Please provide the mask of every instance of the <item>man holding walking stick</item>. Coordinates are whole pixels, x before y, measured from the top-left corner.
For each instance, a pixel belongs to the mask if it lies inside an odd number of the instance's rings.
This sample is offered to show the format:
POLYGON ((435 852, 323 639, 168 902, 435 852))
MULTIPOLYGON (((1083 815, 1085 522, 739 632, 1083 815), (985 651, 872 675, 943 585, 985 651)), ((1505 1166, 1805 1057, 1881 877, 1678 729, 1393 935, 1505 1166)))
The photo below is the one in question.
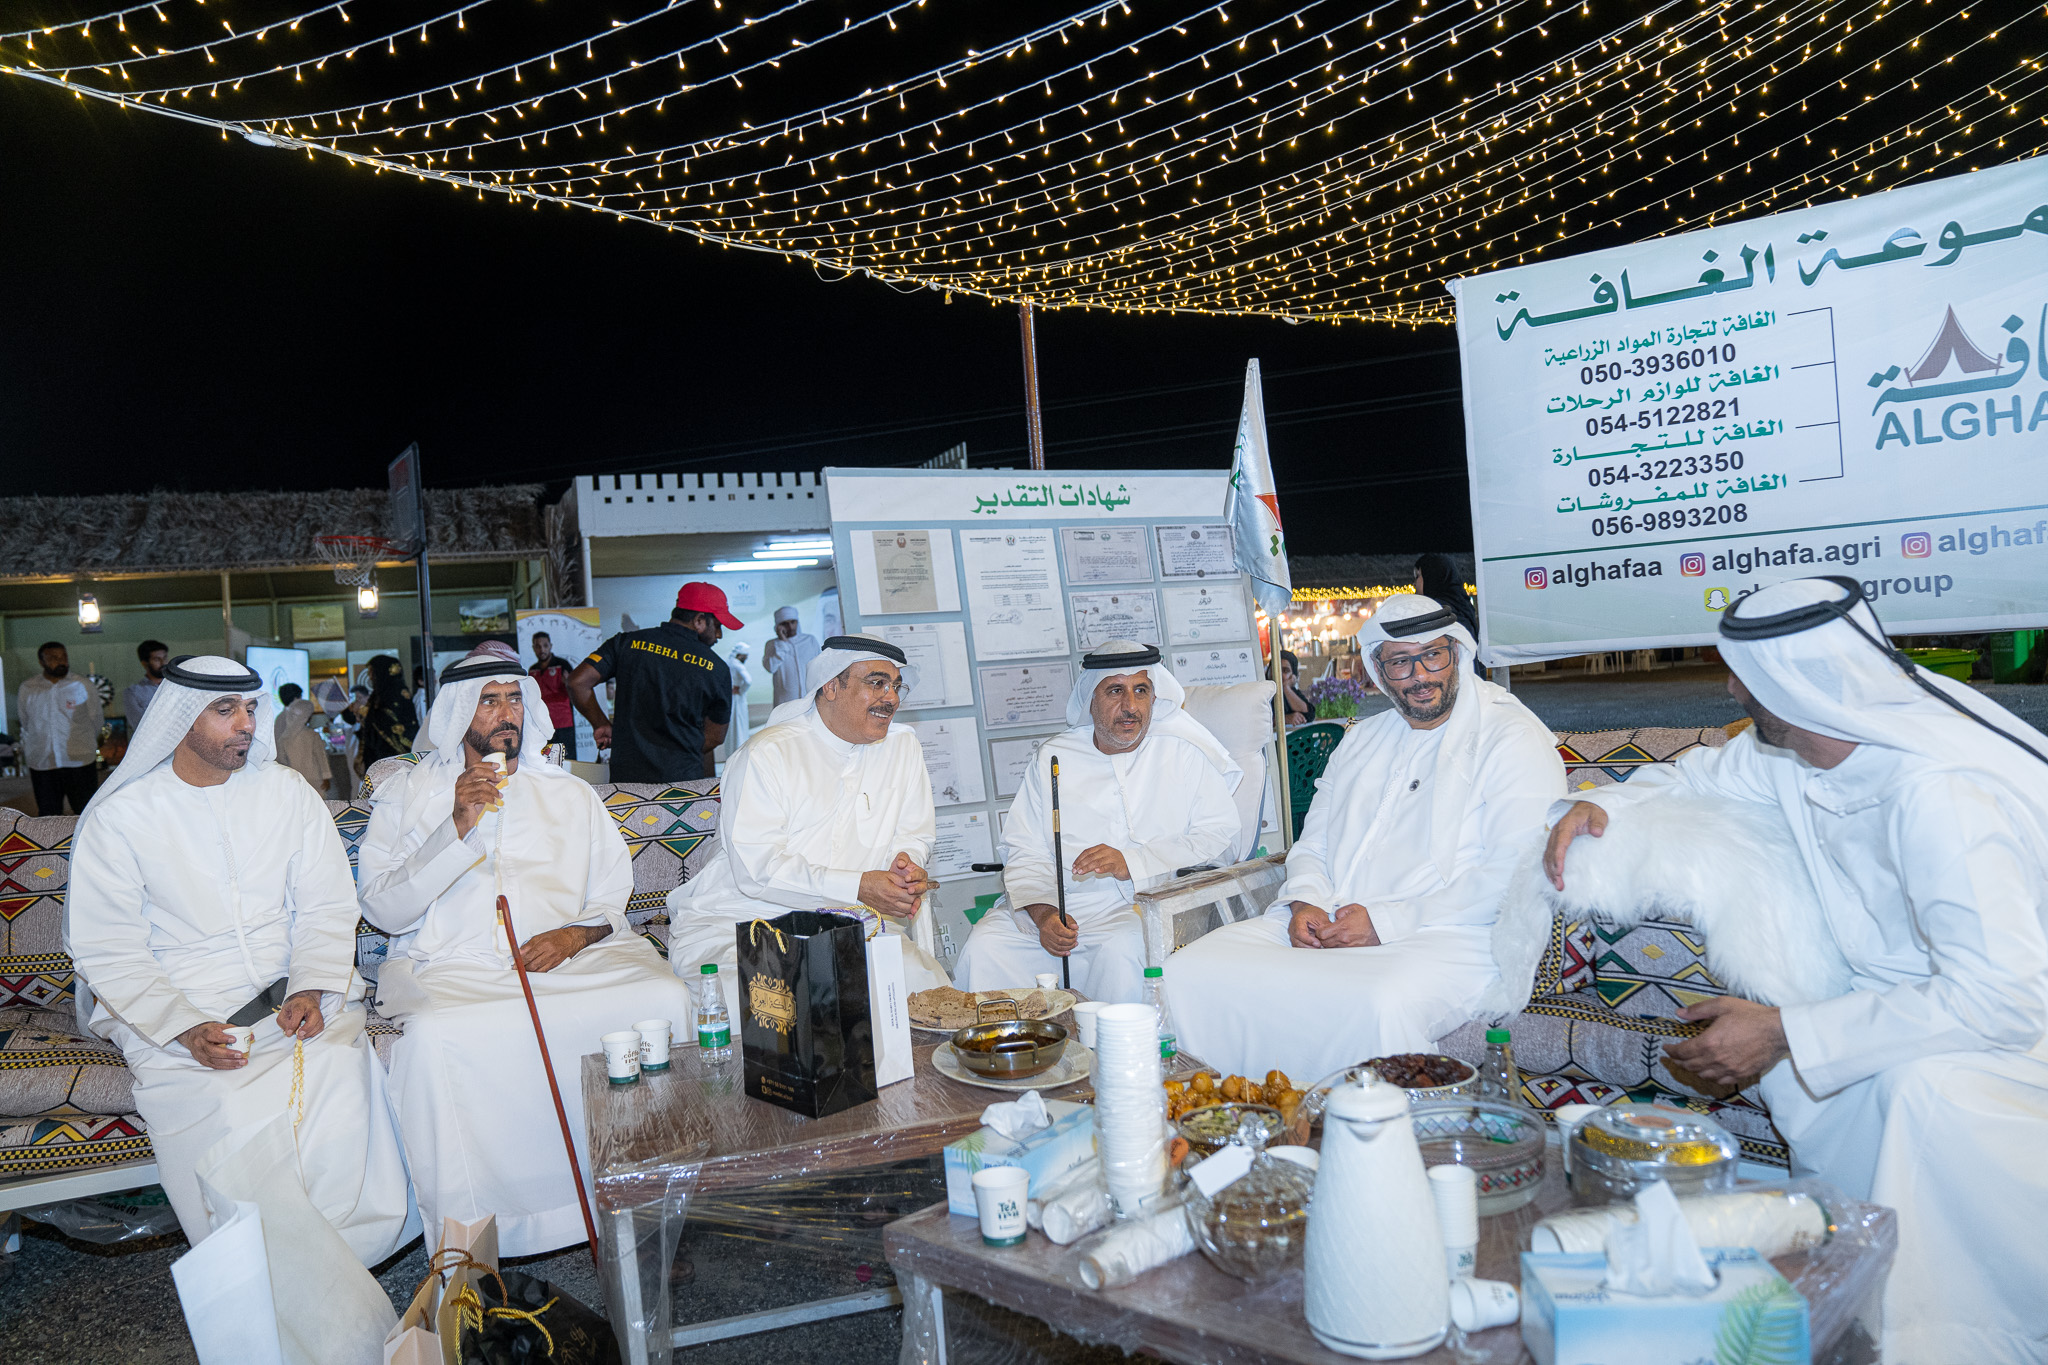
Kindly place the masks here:
POLYGON ((1009 815, 1004 838, 1006 898, 977 924, 955 968, 956 984, 966 990, 1016 987, 1064 965, 1076 990, 1103 1002, 1143 1002, 1145 955, 1142 928, 1133 906, 1134 893, 1229 852, 1241 824, 1230 794, 1243 774, 1217 739, 1181 709, 1182 687, 1162 663, 1157 647, 1113 640, 1086 658, 1066 711, 1070 729, 1042 744, 1009 815), (1057 852, 1051 763, 1059 762, 1057 852))
POLYGON ((592 788, 540 758, 553 729, 537 685, 504 645, 487 644, 447 669, 419 745, 427 751, 416 767, 379 785, 359 859, 359 899, 365 918, 394 937, 377 985, 380 1010, 403 1024, 389 1080, 425 1226, 495 1213, 503 1255, 528 1255, 582 1242, 587 1235, 567 1154, 552 1135, 560 1124, 537 1042, 535 1020, 542 1020, 564 1112, 586 1172, 579 1058, 597 1037, 629 1020, 664 1017, 679 1026, 693 1014, 688 992, 623 916, 633 886, 628 847, 592 788), (500 896, 509 909, 514 938, 499 917, 500 896))

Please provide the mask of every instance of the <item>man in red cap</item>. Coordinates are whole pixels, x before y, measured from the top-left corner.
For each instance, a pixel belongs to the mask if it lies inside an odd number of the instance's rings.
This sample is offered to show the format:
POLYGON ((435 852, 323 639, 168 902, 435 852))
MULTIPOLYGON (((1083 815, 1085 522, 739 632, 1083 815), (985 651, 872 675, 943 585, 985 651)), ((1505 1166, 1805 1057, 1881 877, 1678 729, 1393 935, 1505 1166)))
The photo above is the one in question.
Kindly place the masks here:
POLYGON ((727 629, 739 629, 742 623, 730 613, 723 591, 707 582, 684 583, 669 621, 651 629, 615 635, 577 667, 567 682, 575 706, 593 725, 598 749, 611 748, 610 777, 613 782, 665 783, 713 776, 713 751, 724 738, 733 705, 729 666, 712 648, 727 629), (616 681, 615 720, 605 716, 594 691, 603 681, 616 681))

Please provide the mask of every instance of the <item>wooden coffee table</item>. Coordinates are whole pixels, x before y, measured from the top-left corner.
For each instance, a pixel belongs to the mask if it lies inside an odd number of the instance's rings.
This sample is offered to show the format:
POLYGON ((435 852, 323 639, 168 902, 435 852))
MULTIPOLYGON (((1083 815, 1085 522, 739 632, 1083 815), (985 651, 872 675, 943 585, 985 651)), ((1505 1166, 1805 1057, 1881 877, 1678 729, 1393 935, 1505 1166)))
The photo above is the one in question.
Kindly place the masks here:
MULTIPOLYGON (((1189 1365, 1341 1365, 1355 1358, 1329 1351, 1312 1335, 1304 1316, 1301 1272, 1255 1288, 1217 1270, 1198 1252, 1150 1272, 1119 1290, 1089 1291, 1077 1277, 1078 1247, 1058 1247, 1034 1230, 1022 1246, 997 1249, 982 1245, 977 1219, 953 1216, 940 1204, 889 1226, 883 1243, 905 1301, 904 1332, 920 1349, 914 1358, 942 1364, 947 1360, 945 1290, 968 1294, 1040 1320, 1069 1336, 1189 1365)), ((1884 1284, 1896 1247, 1896 1214, 1875 1205, 1848 1203, 1834 1211, 1839 1222, 1859 1224, 1868 1234, 1777 1260, 1778 1267, 1809 1300, 1814 1361, 1822 1361, 1884 1284)), ((1536 1220, 1571 1206, 1552 1148, 1552 1166, 1537 1200, 1519 1212, 1482 1219, 1478 1277, 1520 1284, 1519 1255, 1536 1220)), ((1468 1335, 1462 1356, 1446 1346, 1416 1359, 1433 1365, 1514 1365, 1528 1360, 1516 1325, 1468 1335)))
MULTIPOLYGON (((675 1347, 896 1305, 902 1296, 893 1284, 773 1311, 671 1327, 667 1276, 691 1194, 761 1188, 777 1180, 866 1171, 939 1152, 946 1144, 979 1130, 982 1110, 1016 1095, 948 1080, 930 1064, 940 1036, 916 1034, 913 1078, 883 1088, 877 1100, 816 1120, 746 1097, 738 1046, 731 1061, 715 1067, 703 1063, 694 1047, 678 1047, 670 1072, 645 1074, 634 1086, 610 1086, 601 1054, 584 1056, 581 1076, 594 1190, 592 1196, 604 1257, 620 1267, 607 1292, 618 1296, 626 1323, 645 1322, 644 1330, 620 1336, 627 1365, 664 1361, 675 1347)), ((1045 1093, 1048 1098, 1092 1102, 1092 1088, 1085 1079, 1045 1093)), ((1186 1057, 1173 1074, 1191 1071, 1200 1064, 1186 1057)))

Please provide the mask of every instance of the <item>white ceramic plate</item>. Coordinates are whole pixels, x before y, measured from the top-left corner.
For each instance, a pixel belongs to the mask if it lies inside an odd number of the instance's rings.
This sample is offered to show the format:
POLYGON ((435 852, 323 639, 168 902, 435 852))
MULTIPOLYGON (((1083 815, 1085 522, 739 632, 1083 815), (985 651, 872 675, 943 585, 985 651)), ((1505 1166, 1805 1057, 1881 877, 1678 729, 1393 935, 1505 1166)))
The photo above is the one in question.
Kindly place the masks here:
MULTIPOLYGON (((1043 992, 1053 1007, 1045 1018, 1050 1019, 1070 1010, 1079 998, 1074 993, 1054 988, 1043 992)), ((1031 991, 1040 989, 1034 986, 1018 989, 975 993, 982 998, 1001 996, 1020 1000, 1031 991)), ((910 1025, 913 1030, 924 1034, 949 1036, 957 1030, 933 1025, 924 1025, 912 1020, 910 1025)), ((1010 1017, 1007 1012, 999 1011, 984 1016, 984 1022, 999 1022, 1010 1017)))
POLYGON ((1053 1089, 1087 1078, 1092 1072, 1093 1054, 1074 1040, 1070 1040, 1059 1061, 1046 1071, 1021 1079, 1001 1080, 979 1076, 967 1070, 960 1062, 950 1041, 940 1044, 933 1053, 932 1062, 935 1069, 948 1078, 969 1085, 996 1090, 1018 1092, 1053 1089))

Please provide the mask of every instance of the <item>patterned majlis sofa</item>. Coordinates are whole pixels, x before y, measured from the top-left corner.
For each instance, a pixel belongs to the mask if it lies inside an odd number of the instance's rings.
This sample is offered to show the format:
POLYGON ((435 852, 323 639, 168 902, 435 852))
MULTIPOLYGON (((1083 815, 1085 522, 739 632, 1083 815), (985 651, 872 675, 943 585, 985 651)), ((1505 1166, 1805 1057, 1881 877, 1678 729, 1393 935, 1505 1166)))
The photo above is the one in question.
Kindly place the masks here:
MULTIPOLYGON (((1540 964, 1529 1007, 1508 1023, 1528 1103, 1546 1111, 1568 1104, 1660 1101, 1710 1115, 1737 1137, 1746 1159, 1764 1165, 1787 1166, 1787 1151, 1754 1087, 1735 1092, 1671 1070, 1664 1057, 1664 1045, 1700 1031, 1674 1018, 1678 1009, 1726 990, 1706 966, 1701 937, 1684 923, 1652 921, 1626 931, 1604 930, 1598 923, 1553 921, 1551 943, 1540 964)), ((1139 898, 1152 964, 1225 922, 1262 915, 1285 879, 1283 856, 1190 877, 1139 898)), ((1625 730, 1561 733, 1555 737, 1574 791, 1626 780, 1648 764, 1671 761, 1689 750, 1728 742, 1722 728, 1625 730)), ((1484 1024, 1469 1024, 1438 1041, 1444 1052, 1475 1063, 1485 1054, 1484 1024)))
MULTIPOLYGON (((74 817, 31 817, 0 807, 0 1222, 9 1211, 155 1182, 146 1124, 134 1111, 131 1076, 113 1044, 81 1033, 76 1020, 73 970, 62 944, 62 919, 74 817)), ((671 786, 624 784, 596 787, 632 851, 635 886, 627 911, 629 920, 666 953, 664 896, 710 856, 720 802, 716 782, 671 786)), ((370 816, 368 793, 411 755, 375 764, 357 800, 327 803, 353 865, 370 816)), ((357 966, 373 981, 389 947, 385 935, 358 921, 357 966)), ((369 1030, 386 1061, 398 1028, 372 1014, 369 1030)))
MULTIPOLYGON (((154 1181, 146 1126, 133 1109, 131 1078, 114 1046, 77 1030, 71 964, 62 947, 61 928, 73 819, 32 817, 0 807, 0 1217, 9 1211, 154 1181)), ((1738 1136, 1749 1159, 1783 1166, 1786 1150, 1754 1092, 1708 1093, 1667 1069, 1661 1045, 1695 1030, 1669 1017, 1683 1004, 1723 991, 1703 963, 1698 938, 1685 925, 1654 923, 1613 935, 1592 924, 1556 923, 1529 1008, 1512 1025, 1528 1101, 1547 1110, 1567 1103, 1659 1099, 1711 1114, 1738 1136)), ((597 787, 633 852, 635 885, 628 918, 665 952, 664 896, 710 856, 720 805, 715 783, 670 786, 626 785, 597 787)), ((1218 873, 1194 875, 1162 893, 1148 893, 1148 933, 1159 956, 1227 920, 1262 913, 1285 874, 1276 861, 1259 860, 1218 873)), ((1689 748, 1726 742, 1722 730, 1616 731, 1558 736, 1574 789, 1624 780, 1645 764, 1671 760, 1689 748)), ((352 861, 369 819, 368 793, 403 757, 378 764, 356 801, 329 804, 352 861)), ((373 979, 388 948, 383 934, 358 924, 358 966, 373 979)), ((1442 1040, 1446 1051, 1474 1060, 1484 1051, 1483 1029, 1474 1024, 1442 1040)), ((370 1026, 385 1052, 396 1027, 375 1018, 370 1026)))

